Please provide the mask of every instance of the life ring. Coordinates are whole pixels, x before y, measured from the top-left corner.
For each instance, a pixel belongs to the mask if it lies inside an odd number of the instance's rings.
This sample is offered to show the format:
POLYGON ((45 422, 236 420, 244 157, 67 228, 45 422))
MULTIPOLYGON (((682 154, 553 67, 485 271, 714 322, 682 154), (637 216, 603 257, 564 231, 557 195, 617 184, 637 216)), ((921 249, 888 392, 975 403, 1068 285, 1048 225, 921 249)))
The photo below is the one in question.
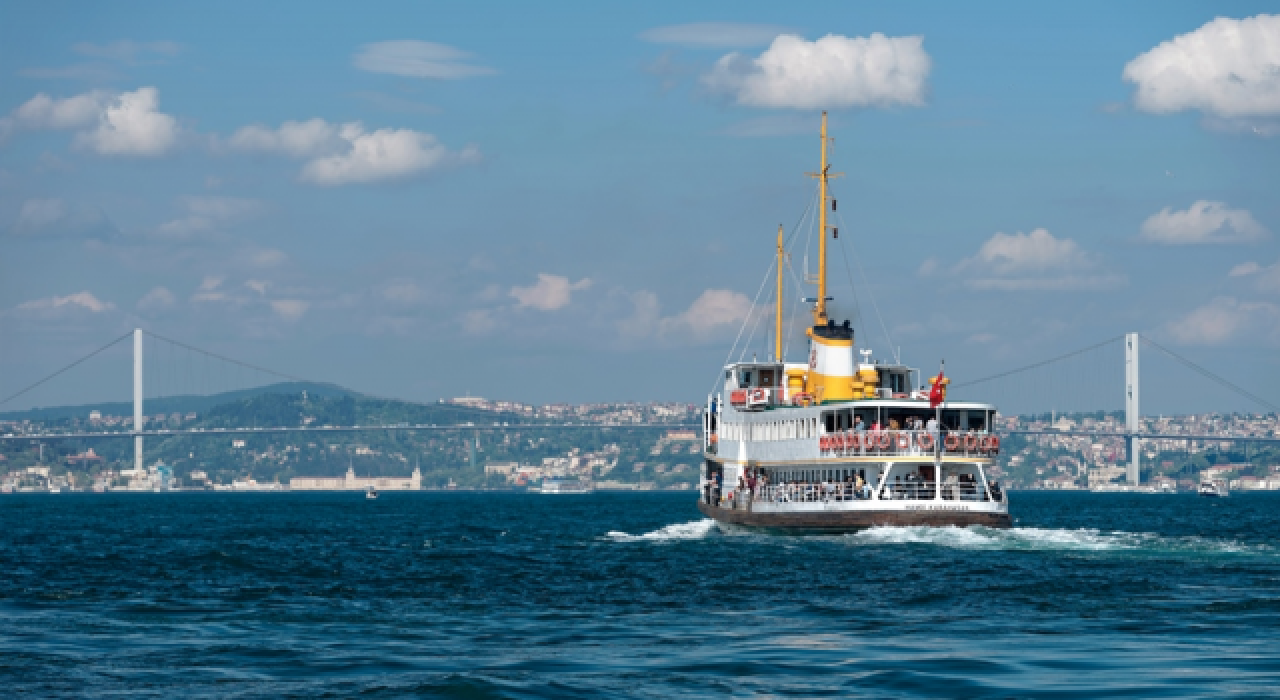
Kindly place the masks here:
POLYGON ((892 441, 890 434, 886 431, 882 431, 877 434, 876 441, 877 447, 881 450, 885 450, 890 448, 892 441))
POLYGON ((961 443, 959 439, 954 433, 950 433, 946 436, 944 444, 947 451, 956 451, 961 443))
POLYGON ((897 445, 897 449, 900 451, 904 451, 910 448, 911 440, 909 435, 905 432, 899 432, 896 439, 897 445))
POLYGON ((829 448, 829 438, 826 436, 820 436, 820 451, 827 451, 829 448))
POLYGON ((842 434, 842 447, 847 450, 855 448, 855 436, 850 432, 846 432, 842 434))
POLYGON ((998 436, 992 435, 990 438, 990 449, 993 454, 999 452, 1000 440, 998 436))
POLYGON ((863 438, 862 434, 855 432, 850 434, 851 440, 850 448, 854 450, 861 450, 863 443, 863 438))
POLYGON ((763 388, 754 388, 750 390, 749 401, 758 401, 762 402, 766 400, 767 396, 767 391, 763 388))
POLYGON ((934 441, 933 436, 927 432, 921 432, 918 436, 917 441, 920 449, 928 451, 933 449, 934 441))
POLYGON ((971 432, 965 435, 964 440, 965 451, 973 451, 977 449, 978 443, 977 437, 971 432))

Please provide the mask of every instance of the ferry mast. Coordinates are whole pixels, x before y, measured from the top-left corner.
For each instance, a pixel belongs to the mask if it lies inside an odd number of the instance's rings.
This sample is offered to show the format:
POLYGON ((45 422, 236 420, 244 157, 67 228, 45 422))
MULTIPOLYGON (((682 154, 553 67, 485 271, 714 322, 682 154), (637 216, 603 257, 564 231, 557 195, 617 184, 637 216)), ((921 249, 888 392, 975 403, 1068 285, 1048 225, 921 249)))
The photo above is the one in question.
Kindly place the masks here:
POLYGON ((823 110, 821 126, 821 152, 820 171, 815 173, 806 173, 811 177, 818 179, 820 183, 820 234, 818 277, 818 293, 813 312, 814 326, 826 325, 828 320, 827 307, 827 234, 829 229, 828 222, 828 203, 830 199, 828 192, 829 178, 842 176, 844 173, 829 173, 828 150, 830 139, 827 134, 827 112, 823 110))

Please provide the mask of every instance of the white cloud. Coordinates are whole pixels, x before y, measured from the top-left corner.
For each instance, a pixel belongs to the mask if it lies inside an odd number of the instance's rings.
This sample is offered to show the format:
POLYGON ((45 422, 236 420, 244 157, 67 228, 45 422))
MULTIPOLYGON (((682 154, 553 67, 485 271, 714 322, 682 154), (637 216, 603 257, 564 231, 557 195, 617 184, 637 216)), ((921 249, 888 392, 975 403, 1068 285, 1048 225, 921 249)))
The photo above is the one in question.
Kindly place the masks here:
POLYGON ((1234 340, 1275 342, 1280 341, 1280 306, 1271 303, 1241 301, 1232 297, 1218 297, 1203 306, 1192 311, 1185 316, 1168 324, 1166 329, 1176 342, 1185 345, 1223 345, 1234 340))
POLYGON ((237 130, 229 140, 229 145, 237 150, 277 153, 300 158, 332 153, 340 150, 343 144, 338 126, 317 117, 303 122, 286 121, 275 131, 261 125, 250 125, 237 130))
POLYGON ((249 254, 248 259, 250 265, 260 268, 267 268, 279 266, 288 260, 287 254, 279 250, 271 249, 256 250, 249 254))
POLYGON ((255 200, 231 197, 201 196, 187 196, 180 198, 187 215, 165 222, 157 227, 155 233, 161 237, 179 239, 187 239, 214 231, 219 227, 251 215, 261 209, 261 204, 255 200))
POLYGON ((1141 239, 1148 242, 1175 245, 1182 244, 1242 243, 1258 240, 1267 236, 1267 231, 1255 221, 1248 211, 1241 209, 1229 209, 1224 203, 1201 200, 1194 203, 1186 211, 1173 211, 1168 207, 1153 215, 1144 222, 1141 229, 1141 239))
POLYGON ((56 198, 26 200, 22 205, 19 215, 12 228, 15 233, 24 234, 45 230, 65 217, 67 212, 67 206, 63 200, 56 198))
POLYGON ((320 185, 342 185, 408 177, 454 162, 472 162, 478 159, 478 152, 469 148, 458 154, 452 153, 432 135, 407 129, 382 129, 365 134, 359 124, 343 126, 342 137, 350 143, 350 149, 345 153, 315 159, 305 165, 301 174, 302 179, 320 185))
POLYGON ((537 283, 528 287, 512 287, 508 295, 518 301, 517 308, 531 308, 542 311, 554 311, 562 308, 570 304, 572 292, 588 289, 592 284, 592 280, 586 278, 573 283, 566 277, 543 273, 539 273, 537 283))
POLYGON ((256 292, 261 296, 265 296, 267 290, 271 283, 261 280, 251 279, 244 282, 244 286, 256 292))
POLYGON ((496 327, 497 323, 491 311, 486 309, 469 310, 463 315, 462 322, 464 331, 470 334, 477 335, 482 335, 491 331, 496 327))
POLYGON ((672 317, 664 318, 659 322, 659 331, 663 334, 688 333, 700 340, 704 340, 714 335, 726 327, 736 326, 746 320, 751 310, 751 301, 743 294, 725 289, 707 289, 686 310, 672 317))
POLYGON ((107 102, 98 116, 96 129, 77 134, 76 144, 102 155, 151 156, 162 155, 177 143, 178 134, 176 118, 158 111, 158 91, 153 87, 144 87, 132 92, 121 93, 107 102))
POLYGON ((57 296, 29 301, 21 304, 16 308, 23 311, 49 311, 67 308, 75 308, 84 309, 94 313, 100 313, 116 309, 114 303, 101 301, 88 291, 83 291, 65 296, 57 296))
POLYGON ((720 22, 702 22, 660 27, 641 32, 639 38, 650 43, 669 44, 690 48, 747 48, 769 44, 775 37, 786 32, 785 28, 773 25, 720 22))
POLYGON ((43 93, 38 94, 11 112, 9 116, 0 121, 0 135, 6 130, 20 129, 41 130, 60 130, 80 128, 91 125, 98 119, 110 97, 109 93, 95 90, 84 94, 65 98, 53 98, 43 93))
POLYGON ((381 296, 389 301, 401 304, 412 304, 423 300, 426 295, 424 290, 414 282, 406 280, 400 280, 387 285, 381 291, 381 296))
POLYGON ((737 104, 747 106, 810 109, 864 106, 885 107, 899 105, 916 106, 923 105, 931 60, 923 48, 921 36, 889 37, 876 33, 868 37, 849 37, 830 35, 812 42, 795 35, 781 35, 756 59, 735 52, 722 57, 702 80, 712 92, 729 96, 737 104))
POLYGON ((1123 79, 1136 85, 1134 101, 1137 108, 1154 113, 1169 113, 1193 109, 1227 118, 1269 116, 1280 116, 1280 16, 1264 14, 1241 20, 1220 17, 1189 33, 1174 37, 1132 60, 1124 68, 1123 79))
POLYGON ((300 179, 315 184, 329 186, 406 178, 445 166, 472 163, 479 159, 479 152, 471 146, 459 152, 451 151, 430 134, 407 129, 381 129, 368 134, 360 122, 351 122, 338 126, 317 118, 303 122, 289 121, 274 131, 258 124, 240 128, 229 140, 230 146, 239 150, 281 154, 298 158, 310 158, 300 172, 300 179))
POLYGON ((272 300, 269 304, 275 313, 287 321, 295 321, 299 319, 306 313, 310 306, 309 302, 301 300, 288 299, 272 300))
POLYGON ((493 74, 493 69, 466 62, 471 54, 443 44, 414 40, 397 40, 367 44, 353 57, 356 68, 370 72, 417 78, 448 79, 458 79, 493 74))
POLYGON ((227 301, 230 299, 226 293, 219 290, 225 279, 221 276, 209 275, 204 277, 197 291, 192 295, 191 300, 193 303, 208 302, 218 302, 227 301))
POLYGON ((962 277, 968 285, 981 289, 1010 290, 1050 290, 1107 288, 1123 283, 1123 278, 1100 271, 1098 262, 1071 239, 1055 237, 1042 227, 1027 234, 1019 232, 1014 234, 996 233, 983 244, 976 255, 961 261, 952 271, 962 277))
POLYGON ((1248 276, 1256 273, 1261 269, 1258 263, 1251 261, 1234 266, 1229 272, 1227 276, 1232 277, 1248 276))
POLYGON ((156 311, 171 308, 176 304, 176 297, 171 291, 162 286, 157 286, 145 294, 137 303, 138 310, 143 311, 156 311))

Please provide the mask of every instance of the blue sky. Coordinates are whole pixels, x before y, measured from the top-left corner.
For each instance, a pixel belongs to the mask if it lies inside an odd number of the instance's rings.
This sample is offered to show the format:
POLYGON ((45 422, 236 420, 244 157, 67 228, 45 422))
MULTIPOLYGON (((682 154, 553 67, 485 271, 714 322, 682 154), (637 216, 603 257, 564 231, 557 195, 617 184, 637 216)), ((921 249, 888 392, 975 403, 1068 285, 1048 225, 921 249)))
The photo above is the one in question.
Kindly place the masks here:
MULTIPOLYGON (((374 10, 306 3, 5 4, 0 45, 0 394, 7 394, 136 325, 255 363, 377 394, 421 400, 470 393, 530 401, 701 400, 741 325, 770 260, 776 226, 795 224, 812 196, 819 107, 830 108, 845 243, 863 268, 855 309, 842 262, 830 269, 836 308, 882 356, 890 343, 867 308, 872 293, 905 360, 930 368, 943 356, 957 376, 984 376, 1136 329, 1270 397, 1280 396, 1280 83, 1280 24, 1263 3, 1165 3, 1153 6, 900 3, 882 5, 739 3, 711 4, 381 4, 374 10)), ((126 396, 128 384, 89 372, 30 399, 32 404, 126 396)), ((1171 393, 1151 410, 1204 410, 1171 393)), ((1211 408, 1253 408, 1224 400, 1211 408)))

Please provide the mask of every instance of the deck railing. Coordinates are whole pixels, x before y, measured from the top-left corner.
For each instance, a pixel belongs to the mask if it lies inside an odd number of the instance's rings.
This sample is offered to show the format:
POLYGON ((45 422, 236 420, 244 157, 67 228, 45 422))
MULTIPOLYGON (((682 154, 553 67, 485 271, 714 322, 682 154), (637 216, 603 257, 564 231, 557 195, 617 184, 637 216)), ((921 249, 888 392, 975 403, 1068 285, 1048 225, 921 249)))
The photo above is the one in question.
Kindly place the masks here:
MULTIPOLYGON (((751 502, 781 503, 825 503, 863 501, 870 500, 876 491, 874 486, 865 483, 860 490, 850 483, 801 483, 772 484, 756 488, 753 492, 745 489, 726 494, 720 505, 729 508, 747 508, 751 502)), ((999 490, 985 488, 980 481, 960 481, 952 477, 943 481, 940 491, 935 482, 915 480, 887 482, 878 491, 879 500, 937 500, 938 496, 944 501, 1003 501, 1003 494, 999 490)))
POLYGON ((827 456, 931 456, 937 451, 944 456, 989 457, 999 453, 1000 443, 998 436, 984 431, 943 431, 939 434, 932 431, 922 430, 850 430, 824 434, 818 438, 820 451, 827 456))

